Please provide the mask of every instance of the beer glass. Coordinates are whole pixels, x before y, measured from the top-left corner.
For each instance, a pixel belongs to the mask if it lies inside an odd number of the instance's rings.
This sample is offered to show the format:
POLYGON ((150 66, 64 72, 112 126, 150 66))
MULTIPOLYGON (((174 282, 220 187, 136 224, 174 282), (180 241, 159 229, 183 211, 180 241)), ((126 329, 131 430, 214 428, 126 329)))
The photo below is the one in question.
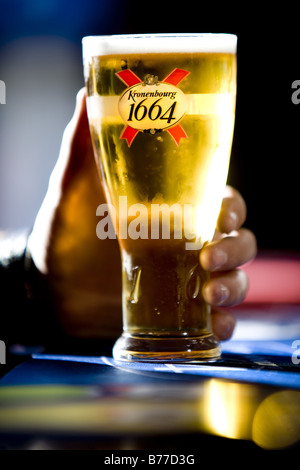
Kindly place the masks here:
POLYGON ((108 203, 99 208, 97 214, 102 216, 97 233, 100 238, 118 237, 122 262, 122 277, 123 333, 114 346, 113 353, 115 359, 129 361, 194 362, 216 360, 220 355, 220 346, 211 329, 210 308, 202 298, 202 288, 209 275, 201 269, 199 261, 200 249, 213 238, 227 177, 234 125, 236 88, 236 36, 228 34, 148 34, 150 35, 92 36, 83 38, 83 54, 88 116, 95 155, 108 203))

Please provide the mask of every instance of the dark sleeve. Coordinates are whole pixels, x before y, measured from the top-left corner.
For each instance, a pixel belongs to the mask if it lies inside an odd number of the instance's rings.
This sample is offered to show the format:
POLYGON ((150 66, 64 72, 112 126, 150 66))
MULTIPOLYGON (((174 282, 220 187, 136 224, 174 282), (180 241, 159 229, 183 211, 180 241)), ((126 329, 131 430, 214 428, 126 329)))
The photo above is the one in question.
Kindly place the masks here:
POLYGON ((0 233, 0 293, 1 297, 0 310, 0 340, 4 341, 7 346, 14 344, 37 345, 44 343, 46 336, 50 334, 49 315, 50 313, 47 301, 44 297, 44 293, 38 288, 38 273, 31 259, 30 253, 27 249, 27 242, 30 231, 25 230, 12 233, 0 233))

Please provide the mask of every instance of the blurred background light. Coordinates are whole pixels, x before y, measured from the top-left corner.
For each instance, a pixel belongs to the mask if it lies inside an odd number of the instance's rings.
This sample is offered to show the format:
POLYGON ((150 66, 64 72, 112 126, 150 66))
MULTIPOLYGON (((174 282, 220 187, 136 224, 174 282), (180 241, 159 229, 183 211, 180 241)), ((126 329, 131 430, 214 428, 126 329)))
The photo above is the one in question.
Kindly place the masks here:
POLYGON ((300 392, 296 390, 283 390, 272 394, 265 399, 260 405, 257 410, 254 418, 252 431, 253 435, 253 441, 261 447, 268 450, 283 449, 291 446, 300 441, 300 392))
POLYGON ((111 34, 119 30, 119 20, 123 17, 125 5, 121 0, 75 0, 71 1, 61 0, 0 0, 0 78, 6 85, 6 104, 0 106, 0 229, 16 229, 31 226, 45 194, 50 174, 57 159, 64 128, 72 116, 77 92, 84 84, 82 72, 81 39, 84 35, 95 34, 111 34))

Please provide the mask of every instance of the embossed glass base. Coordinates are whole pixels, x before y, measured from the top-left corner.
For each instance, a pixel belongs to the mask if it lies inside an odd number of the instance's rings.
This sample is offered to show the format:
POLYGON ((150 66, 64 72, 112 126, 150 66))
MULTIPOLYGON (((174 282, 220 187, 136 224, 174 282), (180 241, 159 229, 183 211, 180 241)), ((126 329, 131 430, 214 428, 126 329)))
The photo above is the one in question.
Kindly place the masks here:
POLYGON ((114 345, 113 355, 116 360, 127 361, 150 362, 182 362, 186 363, 197 362, 205 362, 217 360, 221 354, 221 349, 217 340, 211 333, 204 336, 180 337, 163 337, 130 335, 124 332, 114 345))

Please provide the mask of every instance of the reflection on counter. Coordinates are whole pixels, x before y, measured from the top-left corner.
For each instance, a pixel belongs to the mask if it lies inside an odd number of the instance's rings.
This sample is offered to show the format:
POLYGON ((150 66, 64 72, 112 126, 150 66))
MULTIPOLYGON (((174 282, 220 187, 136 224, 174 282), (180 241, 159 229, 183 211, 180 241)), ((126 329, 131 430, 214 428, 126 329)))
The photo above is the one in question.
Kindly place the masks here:
POLYGON ((183 433, 197 435, 200 443, 203 434, 253 442, 261 449, 282 449, 300 443, 300 392, 296 390, 279 390, 273 387, 265 387, 216 379, 208 379, 195 382, 166 382, 129 385, 109 384, 104 387, 99 386, 51 385, 7 386, 0 387, 0 436, 18 434, 44 436, 48 434, 67 437, 86 438, 90 436, 97 440, 100 447, 110 438, 121 436, 134 439, 136 435, 153 438, 167 435, 175 437, 183 433))
POLYGON ((253 421, 252 432, 252 436, 255 443, 266 449, 279 449, 288 447, 294 444, 299 443, 300 439, 300 392, 292 390, 284 390, 271 394, 263 400, 256 411, 253 421))
POLYGON ((257 387, 243 384, 226 382, 213 379, 205 383, 205 400, 201 403, 202 409, 201 414, 204 418, 203 426, 207 431, 220 436, 237 439, 251 439, 251 425, 254 414, 260 398, 257 387))

